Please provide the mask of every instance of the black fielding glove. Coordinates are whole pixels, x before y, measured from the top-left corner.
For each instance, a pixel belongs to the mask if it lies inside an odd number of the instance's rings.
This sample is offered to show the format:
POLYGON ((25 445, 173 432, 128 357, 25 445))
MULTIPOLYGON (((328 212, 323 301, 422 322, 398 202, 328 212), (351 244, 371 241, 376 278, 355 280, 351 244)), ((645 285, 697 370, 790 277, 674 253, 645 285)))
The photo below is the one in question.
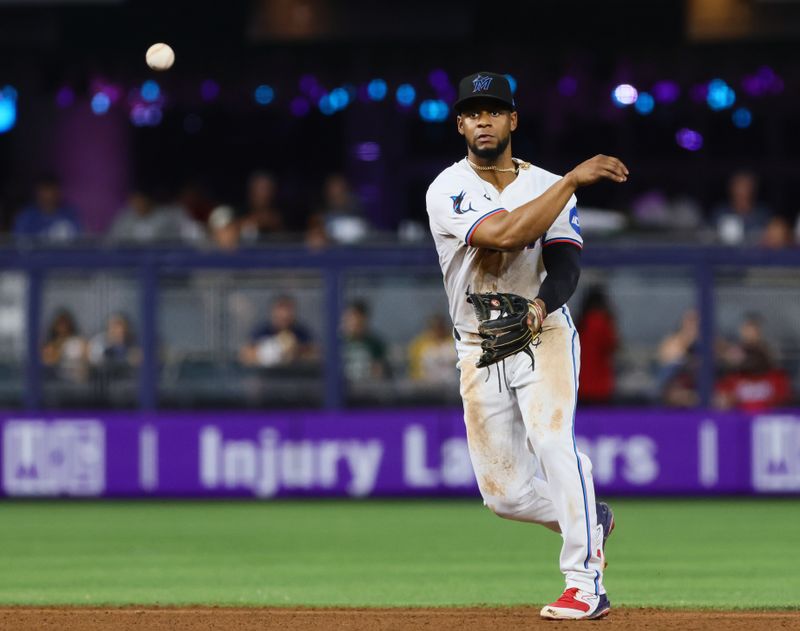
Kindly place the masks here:
POLYGON ((534 305, 524 297, 509 293, 485 293, 479 294, 469 293, 467 301, 473 305, 479 325, 478 331, 483 340, 481 344, 482 354, 476 366, 480 368, 486 367, 524 350, 529 355, 533 364, 533 355, 530 346, 534 336, 533 326, 537 334, 542 325, 538 305, 534 305), (493 312, 500 312, 497 316, 493 318, 493 312), (532 326, 528 325, 530 319, 532 326))

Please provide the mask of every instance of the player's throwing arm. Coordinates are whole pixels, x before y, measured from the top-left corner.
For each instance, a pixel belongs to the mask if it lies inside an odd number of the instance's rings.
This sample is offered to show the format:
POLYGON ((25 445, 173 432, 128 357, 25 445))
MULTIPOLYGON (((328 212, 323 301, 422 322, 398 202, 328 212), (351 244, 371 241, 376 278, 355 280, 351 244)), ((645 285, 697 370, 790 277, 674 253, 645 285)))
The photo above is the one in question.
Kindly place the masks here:
POLYGON ((577 166, 549 188, 540 196, 507 213, 497 213, 480 224, 472 236, 471 244, 476 247, 481 247, 504 251, 516 250, 536 241, 549 229, 576 190, 605 179, 621 183, 626 181, 629 174, 627 167, 618 158, 602 155, 598 155, 577 166))

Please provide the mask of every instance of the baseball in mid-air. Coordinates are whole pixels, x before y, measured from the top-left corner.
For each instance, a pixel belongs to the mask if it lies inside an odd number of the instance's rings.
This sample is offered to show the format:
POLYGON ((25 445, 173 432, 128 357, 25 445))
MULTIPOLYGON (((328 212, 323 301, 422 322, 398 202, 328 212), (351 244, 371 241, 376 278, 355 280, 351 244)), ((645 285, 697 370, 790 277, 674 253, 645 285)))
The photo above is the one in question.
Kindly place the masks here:
POLYGON ((175 60, 175 54, 172 48, 167 43, 156 43, 149 47, 146 53, 146 61, 149 67, 154 70, 161 71, 168 70, 173 64, 175 60))

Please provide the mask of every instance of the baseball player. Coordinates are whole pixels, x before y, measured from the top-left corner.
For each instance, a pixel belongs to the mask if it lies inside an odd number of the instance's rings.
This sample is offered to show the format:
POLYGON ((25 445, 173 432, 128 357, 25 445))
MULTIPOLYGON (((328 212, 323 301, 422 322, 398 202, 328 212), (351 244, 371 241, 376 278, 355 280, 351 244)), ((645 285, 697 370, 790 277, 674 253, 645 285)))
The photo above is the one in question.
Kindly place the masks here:
POLYGON ((576 449, 574 423, 580 356, 578 335, 566 303, 576 287, 580 273, 581 234, 575 190, 605 179, 622 184, 630 173, 619 159, 600 155, 580 164, 562 178, 512 156, 511 133, 517 129, 518 118, 510 86, 504 75, 482 71, 462 79, 456 104, 458 132, 466 139, 467 157, 445 169, 428 188, 426 203, 453 320, 469 450, 484 503, 500 517, 541 524, 562 534, 560 567, 567 581, 563 595, 540 611, 544 619, 594 619, 607 615, 611 606, 603 586, 604 544, 615 523, 608 505, 595 502, 590 459, 576 449))

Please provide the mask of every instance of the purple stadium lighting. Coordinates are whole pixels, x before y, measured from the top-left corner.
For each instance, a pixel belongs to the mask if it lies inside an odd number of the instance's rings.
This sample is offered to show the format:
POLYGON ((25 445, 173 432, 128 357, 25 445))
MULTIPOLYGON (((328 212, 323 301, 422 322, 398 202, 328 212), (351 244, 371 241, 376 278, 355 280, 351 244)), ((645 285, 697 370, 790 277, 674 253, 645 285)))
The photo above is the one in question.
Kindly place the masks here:
POLYGON ((220 85, 212 79, 207 79, 201 84, 200 93, 202 99, 207 102, 215 100, 220 95, 220 85))
POLYGON ((676 82, 668 80, 662 80, 653 85, 652 94, 656 102, 660 103, 669 104, 677 101, 680 95, 680 87, 676 82))
POLYGON ((312 97, 319 87, 319 83, 316 77, 307 73, 306 75, 301 76, 298 83, 300 91, 305 94, 312 97))
POLYGON ((133 125, 139 127, 152 127, 156 126, 161 122, 163 115, 161 108, 155 104, 138 104, 131 109, 130 119, 133 125))
POLYGON ((121 99, 122 95, 122 89, 120 86, 113 84, 105 84, 100 91, 106 95, 109 99, 111 104, 115 104, 121 99))
POLYGON ((681 128, 676 134, 676 142, 680 147, 689 151, 697 151, 701 149, 703 145, 703 137, 699 132, 686 128, 681 128))
POLYGON ((355 155, 360 161, 367 162, 374 162, 380 159, 381 155, 381 147, 377 142, 367 141, 366 142, 358 143, 355 148, 355 155))
POLYGON ((690 97, 694 102, 701 103, 705 102, 707 98, 708 92, 708 85, 705 83, 693 85, 690 91, 690 97))
POLYGON ((328 93, 315 76, 306 74, 301 77, 298 83, 301 92, 310 98, 313 102, 318 102, 328 93))
POLYGON ((428 78, 430 85, 438 91, 449 87, 449 78, 446 72, 441 69, 435 69, 429 73, 428 78))
POLYGON ((784 81, 769 66, 763 66, 754 74, 746 76, 742 81, 742 88, 749 96, 760 97, 769 94, 778 94, 782 92, 784 88, 784 81))
POLYGON ((308 100, 302 96, 298 96, 293 99, 290 104, 290 111, 293 116, 297 117, 301 117, 305 116, 309 113, 311 106, 308 100))
POLYGON ((57 106, 62 109, 66 108, 70 106, 74 103, 75 99, 75 92, 71 87, 67 86, 62 86, 58 91, 56 95, 55 101, 57 106))
POLYGON ((562 96, 574 96, 577 92, 578 86, 578 82, 576 78, 571 76, 564 76, 558 81, 557 88, 559 92, 562 96))

